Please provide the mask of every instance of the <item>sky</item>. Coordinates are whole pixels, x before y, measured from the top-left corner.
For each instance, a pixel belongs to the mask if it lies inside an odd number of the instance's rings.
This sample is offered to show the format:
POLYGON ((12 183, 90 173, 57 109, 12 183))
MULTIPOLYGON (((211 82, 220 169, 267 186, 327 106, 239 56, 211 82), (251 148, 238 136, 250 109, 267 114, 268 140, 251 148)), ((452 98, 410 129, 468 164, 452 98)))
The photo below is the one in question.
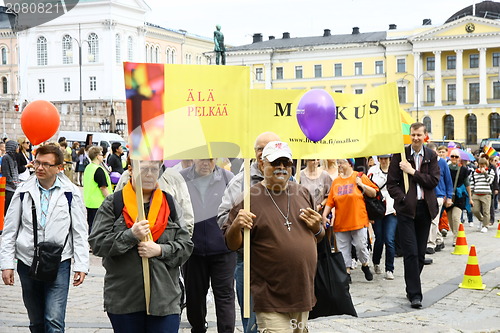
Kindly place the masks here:
POLYGON ((264 41, 270 36, 281 38, 284 32, 289 32, 291 37, 322 36, 324 29, 330 29, 332 34, 350 34, 353 27, 359 27, 361 33, 387 30, 390 24, 396 24, 398 30, 408 30, 422 25, 423 19, 431 18, 433 25, 442 25, 452 14, 475 2, 471 0, 313 0, 178 0, 173 1, 159 0, 145 0, 152 10, 147 16, 147 21, 167 28, 185 30, 190 33, 212 38, 215 25, 220 24, 225 37, 225 44, 234 46, 252 43, 253 33, 262 33, 264 41))

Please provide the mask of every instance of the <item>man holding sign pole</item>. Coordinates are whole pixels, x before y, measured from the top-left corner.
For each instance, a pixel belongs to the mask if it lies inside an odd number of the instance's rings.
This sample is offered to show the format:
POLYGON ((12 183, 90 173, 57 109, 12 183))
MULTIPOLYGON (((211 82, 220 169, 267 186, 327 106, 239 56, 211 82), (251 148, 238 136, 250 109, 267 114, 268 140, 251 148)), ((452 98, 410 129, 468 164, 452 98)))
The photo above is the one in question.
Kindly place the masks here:
POLYGON ((227 245, 232 251, 241 248, 243 244, 243 229, 250 229, 251 273, 251 288, 259 331, 292 331, 296 333, 306 331, 308 314, 316 302, 314 291, 314 279, 316 271, 317 253, 316 244, 324 235, 321 215, 313 210, 313 200, 309 192, 304 187, 289 181, 292 164, 291 150, 285 142, 273 141, 267 144, 262 153, 264 180, 251 187, 250 194, 253 210, 249 212, 242 209, 242 202, 231 209, 228 220, 223 227, 227 245))

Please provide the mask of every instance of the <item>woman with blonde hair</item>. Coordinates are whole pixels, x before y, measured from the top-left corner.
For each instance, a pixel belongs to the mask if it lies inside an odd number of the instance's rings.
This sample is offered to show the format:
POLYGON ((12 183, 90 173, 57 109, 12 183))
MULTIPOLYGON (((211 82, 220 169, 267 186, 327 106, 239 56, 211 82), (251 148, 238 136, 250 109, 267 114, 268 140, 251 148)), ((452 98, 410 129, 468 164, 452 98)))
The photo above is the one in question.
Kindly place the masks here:
POLYGON ((34 171, 33 164, 32 166, 33 157, 30 150, 30 141, 24 136, 22 136, 17 139, 17 143, 19 144, 19 151, 16 156, 19 176, 19 181, 23 181, 27 180, 34 171))
POLYGON ((322 170, 326 171, 329 175, 332 181, 336 178, 337 178, 339 174, 338 171, 338 166, 336 160, 337 159, 323 159, 321 160, 320 161, 320 165, 319 169, 322 170))

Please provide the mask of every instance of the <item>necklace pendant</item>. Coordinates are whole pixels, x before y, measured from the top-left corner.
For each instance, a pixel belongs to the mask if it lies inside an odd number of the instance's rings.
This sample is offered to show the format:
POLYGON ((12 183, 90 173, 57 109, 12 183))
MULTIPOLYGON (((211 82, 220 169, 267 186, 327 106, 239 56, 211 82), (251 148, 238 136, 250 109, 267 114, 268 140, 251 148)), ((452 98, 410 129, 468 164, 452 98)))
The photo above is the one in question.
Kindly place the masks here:
POLYGON ((284 224, 287 228, 289 232, 290 230, 291 232, 291 228, 290 227, 292 223, 287 219, 286 220, 284 224))

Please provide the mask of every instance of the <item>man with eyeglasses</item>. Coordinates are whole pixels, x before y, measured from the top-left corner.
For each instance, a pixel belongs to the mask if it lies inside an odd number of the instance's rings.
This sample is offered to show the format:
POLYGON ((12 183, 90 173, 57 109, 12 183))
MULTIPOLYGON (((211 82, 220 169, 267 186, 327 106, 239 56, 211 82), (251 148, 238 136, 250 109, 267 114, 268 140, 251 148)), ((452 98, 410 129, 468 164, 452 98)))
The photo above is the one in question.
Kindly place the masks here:
POLYGON ((438 204, 434 188, 439 184, 440 172, 436 153, 423 145, 427 132, 425 125, 417 122, 410 126, 411 145, 405 148, 406 160, 402 160, 401 154, 394 154, 389 167, 387 186, 390 195, 394 200, 394 207, 397 212, 399 241, 404 257, 404 275, 406 286, 406 294, 412 308, 421 308, 423 299, 420 275, 424 265, 426 248, 432 219, 438 214, 438 204), (408 174, 408 193, 405 189, 403 173, 408 174))
MULTIPOLYGON (((472 197, 470 183, 468 175, 469 173, 467 167, 459 165, 460 159, 460 151, 457 149, 453 149, 450 154, 450 165, 449 163, 450 172, 454 189, 452 198, 453 204, 446 209, 447 210, 448 222, 452 231, 454 236, 453 241, 453 246, 455 246, 459 227, 460 222, 461 224, 462 211, 466 209, 466 196, 469 196, 470 205, 474 207, 474 203, 472 197)), ((474 224, 471 222, 468 224, 472 227, 474 224)))
POLYGON ((258 327, 261 332, 306 332, 308 315, 315 303, 314 284, 317 259, 317 243, 324 235, 321 215, 315 211, 313 198, 306 188, 290 180, 292 169, 292 154, 288 144, 280 141, 270 141, 262 151, 263 180, 250 188, 251 212, 243 210, 242 197, 238 204, 231 209, 228 219, 223 228, 228 248, 235 251, 243 246, 243 229, 250 229, 251 287, 258 327))
POLYGON ((184 266, 184 277, 186 292, 186 298, 187 318, 192 327, 191 332, 206 332, 206 298, 209 287, 211 285, 215 300, 217 320, 217 329, 219 333, 233 333, 235 328, 235 310, 234 273, 236 262, 236 255, 226 247, 223 234, 217 223, 217 209, 221 203, 225 188, 234 175, 230 172, 217 166, 215 159, 195 159, 193 166, 180 171, 187 185, 194 214, 194 230, 192 238, 194 245, 193 253, 184 266))
POLYGON ((36 177, 31 177, 20 185, 15 193, 5 219, 5 226, 0 251, 0 264, 3 282, 7 285, 13 285, 15 281, 15 262, 17 258, 17 270, 21 284, 23 299, 30 322, 29 326, 31 332, 63 332, 65 325, 65 315, 70 277, 71 261, 73 257, 73 287, 82 284, 88 271, 89 261, 89 250, 87 238, 87 228, 84 205, 80 190, 66 177, 61 176, 64 160, 62 151, 56 145, 44 145, 37 149, 34 165, 36 177), (34 246, 33 223, 37 225, 37 237, 40 242, 51 242, 64 245, 61 261, 55 282, 43 282, 31 278, 28 273, 33 260, 34 246), (33 206, 37 221, 33 221, 33 206), (69 236, 66 244, 65 239, 69 236))

